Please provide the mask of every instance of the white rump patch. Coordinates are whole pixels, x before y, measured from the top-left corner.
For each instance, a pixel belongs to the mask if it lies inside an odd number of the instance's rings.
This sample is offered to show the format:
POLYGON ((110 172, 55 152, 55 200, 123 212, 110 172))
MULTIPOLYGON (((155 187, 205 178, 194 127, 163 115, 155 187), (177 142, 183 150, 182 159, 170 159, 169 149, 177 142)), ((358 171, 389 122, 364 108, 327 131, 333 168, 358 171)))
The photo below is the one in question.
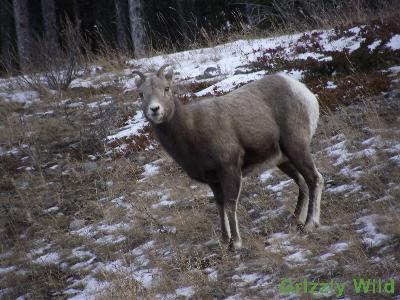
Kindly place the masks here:
POLYGON ((289 85, 293 93, 298 96, 299 99, 303 102, 307 109, 310 120, 310 132, 312 138, 316 130, 319 118, 319 106, 318 101, 315 95, 302 83, 290 77, 283 73, 279 73, 278 75, 285 79, 289 85))

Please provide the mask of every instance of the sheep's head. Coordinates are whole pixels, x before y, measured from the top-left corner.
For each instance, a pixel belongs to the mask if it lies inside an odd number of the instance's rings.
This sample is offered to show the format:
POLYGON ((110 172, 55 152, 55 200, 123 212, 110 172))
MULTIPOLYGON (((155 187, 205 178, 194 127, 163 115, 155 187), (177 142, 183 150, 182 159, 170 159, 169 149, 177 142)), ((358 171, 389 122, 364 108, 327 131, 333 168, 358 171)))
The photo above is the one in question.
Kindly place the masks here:
POLYGON ((163 65, 156 74, 146 76, 137 70, 132 73, 138 75, 135 80, 135 82, 138 88, 140 96, 142 99, 143 111, 147 119, 154 124, 160 124, 166 122, 171 119, 175 111, 175 107, 172 90, 171 88, 173 76, 173 69, 167 65, 163 65))

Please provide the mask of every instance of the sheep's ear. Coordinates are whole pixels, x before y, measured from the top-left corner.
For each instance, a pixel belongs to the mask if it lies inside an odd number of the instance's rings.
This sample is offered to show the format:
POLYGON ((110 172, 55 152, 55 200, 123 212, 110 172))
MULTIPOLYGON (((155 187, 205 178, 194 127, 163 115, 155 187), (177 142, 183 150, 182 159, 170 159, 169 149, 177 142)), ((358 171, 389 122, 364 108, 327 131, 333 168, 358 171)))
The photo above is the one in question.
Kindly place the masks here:
POLYGON ((142 72, 138 71, 133 71, 132 74, 135 75, 139 75, 134 78, 134 81, 137 87, 139 87, 143 84, 146 79, 144 74, 142 72))
POLYGON ((164 77, 166 80, 171 81, 172 81, 173 77, 173 68, 168 64, 166 64, 162 66, 157 73, 157 76, 160 78, 164 77))
POLYGON ((172 81, 173 79, 173 68, 171 67, 167 69, 164 73, 165 78, 169 81, 172 81))

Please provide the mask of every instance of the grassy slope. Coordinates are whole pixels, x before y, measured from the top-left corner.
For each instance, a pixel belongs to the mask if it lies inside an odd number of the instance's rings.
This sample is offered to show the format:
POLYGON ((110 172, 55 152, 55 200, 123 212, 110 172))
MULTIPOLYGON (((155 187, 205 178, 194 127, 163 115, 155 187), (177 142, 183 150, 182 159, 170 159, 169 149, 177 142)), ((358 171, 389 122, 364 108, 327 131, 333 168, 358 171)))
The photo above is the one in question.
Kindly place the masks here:
MULTIPOLYGON (((102 143, 111 130, 121 126, 133 115, 130 101, 135 95, 134 91, 124 92, 124 87, 119 84, 122 72, 112 69, 116 83, 113 87, 75 88, 62 95, 41 94, 41 101, 28 106, 2 101, 0 136, 4 150, 16 149, 1 156, 0 227, 2 237, 0 263, 0 287, 2 297, 11 299, 23 295, 32 298, 65 297, 83 292, 87 295, 98 291, 108 283, 108 288, 97 297, 131 299, 140 296, 151 298, 162 295, 173 298, 191 295, 200 298, 224 298, 235 295, 239 298, 273 298, 279 295, 278 284, 282 278, 323 281, 332 279, 350 284, 354 276, 397 278, 396 294, 399 295, 400 199, 399 143, 400 137, 399 74, 376 73, 396 63, 396 58, 384 53, 376 58, 380 62, 365 66, 365 54, 360 52, 348 57, 350 68, 341 55, 333 60, 337 71, 335 77, 313 60, 288 62, 276 54, 273 67, 267 53, 249 67, 257 70, 276 68, 277 63, 281 63, 281 69, 299 68, 305 71, 305 80, 320 96, 324 112, 313 145, 316 162, 326 181, 322 204, 322 228, 314 234, 302 235, 285 220, 294 209, 297 192, 295 184, 276 170, 271 176, 246 178, 238 211, 245 248, 237 254, 230 253, 220 244, 217 212, 208 188, 190 180, 158 147, 152 150, 135 152, 146 147, 148 138, 130 140, 125 155, 111 155, 102 143), (326 89, 325 82, 333 78, 339 87, 334 90, 326 89), (87 105, 94 102, 105 103, 111 98, 113 103, 105 105, 87 105)), ((185 87, 194 92, 207 86, 196 83, 185 87)), ((350 287, 345 295, 357 299, 350 287)), ((298 295, 306 300, 309 295, 298 295)))

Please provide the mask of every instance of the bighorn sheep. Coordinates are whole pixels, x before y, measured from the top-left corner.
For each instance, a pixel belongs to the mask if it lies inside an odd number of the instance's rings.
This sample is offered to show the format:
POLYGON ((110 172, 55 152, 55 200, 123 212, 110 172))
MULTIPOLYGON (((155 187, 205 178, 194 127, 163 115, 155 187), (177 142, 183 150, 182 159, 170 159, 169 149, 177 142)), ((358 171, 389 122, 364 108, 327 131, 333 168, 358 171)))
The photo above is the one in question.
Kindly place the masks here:
POLYGON ((283 74, 268 75, 257 81, 247 84, 224 96, 213 97, 189 104, 184 106, 173 94, 173 70, 165 65, 155 74, 147 75, 135 70, 137 86, 141 96, 145 116, 152 125, 161 144, 172 157, 187 173, 191 178, 209 185, 214 195, 219 212, 221 223, 222 239, 235 249, 241 248, 241 243, 236 211, 241 188, 242 176, 247 175, 257 167, 271 168, 276 166, 294 180, 299 187, 298 201, 294 214, 297 222, 304 225, 305 231, 310 231, 319 225, 320 213, 320 201, 323 185, 323 178, 314 165, 310 150, 311 139, 316 129, 319 116, 319 107, 316 97, 305 85, 283 74))

